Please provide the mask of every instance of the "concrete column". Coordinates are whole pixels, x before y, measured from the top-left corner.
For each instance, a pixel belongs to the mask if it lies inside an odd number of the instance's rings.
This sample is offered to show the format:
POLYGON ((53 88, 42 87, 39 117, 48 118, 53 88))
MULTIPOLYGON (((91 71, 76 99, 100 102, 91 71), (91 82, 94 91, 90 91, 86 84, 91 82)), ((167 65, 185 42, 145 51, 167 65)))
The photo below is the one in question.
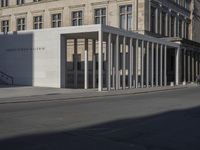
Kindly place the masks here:
POLYGON ((151 54, 151 86, 154 87, 154 43, 152 43, 151 54))
POLYGON ((67 64, 66 62, 68 61, 66 55, 67 57, 67 50, 68 52, 67 48, 68 49, 67 45, 68 41, 64 35, 62 35, 61 38, 61 52, 60 50, 61 54, 61 88, 67 88, 66 83, 67 85, 66 80, 67 82, 67 74, 66 76, 67 69, 66 71, 67 64))
POLYGON ((139 41, 140 40, 136 39, 135 52, 135 88, 138 88, 138 53, 139 41))
POLYGON ((84 68, 84 89, 88 89, 88 39, 85 39, 85 55, 84 68))
POLYGON ((196 67, 195 72, 195 80, 198 74, 198 53, 196 51, 195 56, 196 67))
POLYGON ((116 90, 119 90, 120 83, 119 76, 119 35, 116 36, 115 45, 115 49, 116 47, 115 52, 115 63, 116 67, 115 65, 116 69, 115 74, 116 75, 115 79, 116 79, 115 87, 116 85, 116 90))
POLYGON ((179 73, 180 65, 180 48, 177 48, 176 51, 176 85, 179 85, 180 79, 180 71, 179 73))
POLYGON ((102 91, 103 89, 103 60, 102 56, 103 50, 103 32, 101 31, 99 31, 98 36, 98 91, 102 91))
POLYGON ((163 45, 161 45, 160 50, 160 86, 163 86, 163 45))
POLYGON ((114 68, 115 64, 114 66, 115 61, 114 63, 115 59, 114 54, 114 47, 112 39, 111 42, 111 79, 112 85, 111 83, 112 86, 110 87, 115 88, 115 66, 114 68))
POLYGON ((78 73, 78 72, 77 69, 78 71, 77 66, 78 60, 77 59, 78 51, 77 53, 78 50, 77 39, 74 39, 74 88, 77 88, 78 83, 77 85, 78 73))
POLYGON ((141 50, 141 88, 145 87, 144 86, 144 42, 142 39, 141 50))
POLYGON ((183 78, 184 82, 183 80, 183 84, 186 84, 186 49, 184 49, 184 57, 183 55, 184 59, 183 62, 184 60, 183 65, 184 69, 183 78))
POLYGON ((107 42, 108 47, 107 52, 107 90, 110 91, 111 89, 111 33, 109 33, 108 38, 108 42, 107 40, 108 44, 107 42))
POLYGON ((93 53, 92 58, 93 62, 91 63, 93 63, 92 67, 93 65, 93 88, 96 88, 96 40, 93 40, 92 43, 92 49, 93 53))
POLYGON ((192 52, 192 82, 194 82, 194 75, 195 77, 194 71, 195 67, 194 58, 194 52, 192 52))
POLYGON ((191 53, 192 52, 188 51, 188 82, 191 82, 191 53))
POLYGON ((164 86, 167 86, 167 47, 165 44, 164 49, 164 86))
POLYGON ((159 67, 158 62, 159 64, 158 60, 158 56, 159 48, 159 44, 156 44, 156 85, 158 88, 158 69, 159 71, 158 65, 159 67))
POLYGON ((150 51, 149 46, 149 42, 147 42, 146 55, 146 86, 148 89, 149 85, 149 49, 150 51))
POLYGON ((134 82, 132 82, 133 68, 133 40, 134 39, 130 38, 129 49, 129 88, 132 88, 132 83, 134 82))
POLYGON ((123 58, 122 63, 122 79, 123 77, 122 82, 122 89, 125 89, 126 87, 126 37, 123 37, 123 44, 122 48, 123 46, 122 51, 123 56, 122 60, 123 58))

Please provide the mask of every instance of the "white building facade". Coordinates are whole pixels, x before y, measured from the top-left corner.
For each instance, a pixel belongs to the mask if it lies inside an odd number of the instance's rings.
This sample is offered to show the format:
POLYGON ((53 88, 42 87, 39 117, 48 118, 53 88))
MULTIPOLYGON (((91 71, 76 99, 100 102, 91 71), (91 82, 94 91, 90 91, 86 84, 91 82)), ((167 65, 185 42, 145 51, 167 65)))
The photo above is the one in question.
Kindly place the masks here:
POLYGON ((58 0, 26 1, 20 1, 20 3, 5 0, 1 5, 0 13, 1 27, 2 34, 0 36, 0 68, 1 80, 8 83, 18 85, 26 85, 47 87, 68 88, 98 88, 99 91, 106 90, 114 90, 130 88, 148 88, 157 86, 166 86, 172 83, 176 85, 189 83, 195 81, 197 75, 200 74, 200 53, 198 40, 193 38, 192 1, 187 0, 183 1, 142 0, 112 1, 81 1, 79 2, 58 0))

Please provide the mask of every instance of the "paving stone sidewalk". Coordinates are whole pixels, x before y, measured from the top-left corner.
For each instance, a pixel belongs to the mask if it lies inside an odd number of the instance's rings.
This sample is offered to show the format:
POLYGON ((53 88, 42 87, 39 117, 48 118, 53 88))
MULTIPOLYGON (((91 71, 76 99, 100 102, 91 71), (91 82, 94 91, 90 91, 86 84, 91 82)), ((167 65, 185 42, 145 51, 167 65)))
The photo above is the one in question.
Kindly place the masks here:
POLYGON ((181 89, 186 88, 197 87, 195 86, 197 85, 194 84, 190 85, 182 86, 178 86, 170 87, 172 86, 163 87, 145 88, 131 89, 114 91, 114 90, 109 92, 105 91, 101 92, 98 92, 97 89, 91 89, 87 90, 79 89, 80 90, 72 89, 61 89, 51 88, 31 87, 16 87, 4 88, 0 88, 0 104, 15 103, 36 102, 48 101, 63 100, 63 101, 68 100, 74 100, 92 98, 96 97, 111 96, 123 95, 138 94, 148 93, 155 92, 160 92, 170 90, 181 89))

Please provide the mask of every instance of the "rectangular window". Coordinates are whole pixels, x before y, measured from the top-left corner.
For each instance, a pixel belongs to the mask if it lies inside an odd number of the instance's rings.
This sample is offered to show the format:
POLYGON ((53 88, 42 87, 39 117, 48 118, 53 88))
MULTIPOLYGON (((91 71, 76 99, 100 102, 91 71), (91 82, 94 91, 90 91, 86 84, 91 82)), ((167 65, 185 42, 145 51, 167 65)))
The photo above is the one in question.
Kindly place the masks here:
POLYGON ((182 37, 183 35, 183 22, 180 18, 179 20, 179 37, 182 37))
POLYGON ((189 39, 189 23, 186 23, 186 38, 189 39))
POLYGON ((17 0, 16 3, 18 5, 24 4, 24 1, 26 0, 17 0))
POLYGON ((36 29, 42 29, 43 27, 43 21, 42 16, 34 16, 33 21, 34 19, 33 28, 36 29))
POLYGON ((171 16, 171 37, 174 37, 175 35, 175 16, 171 16))
POLYGON ((95 20, 95 24, 106 24, 106 8, 98 8, 100 9, 95 9, 94 20, 95 20))
POLYGON ((53 29, 54 28, 61 27, 62 20, 61 17, 61 13, 57 13, 59 14, 52 14, 52 19, 51 17, 52 24, 53 29))
POLYGON ((9 20, 3 20, 1 23, 1 32, 5 33, 9 32, 9 20))
POLYGON ((2 0, 0 1, 1 3, 1 7, 7 7, 8 5, 8 0, 2 0))
POLYGON ((152 7, 151 8, 151 32, 156 33, 156 8, 152 7))
POLYGON ((166 13, 164 12, 162 12, 162 35, 165 36, 166 36, 166 13))
POLYGON ((120 28, 123 29, 128 30, 132 30, 132 5, 123 5, 125 6, 120 6, 120 28))
POLYGON ((75 11, 73 12, 72 13, 72 26, 79 26, 83 25, 83 12, 81 11, 75 11))
POLYGON ((20 31, 25 30, 26 25, 25 22, 25 18, 18 18, 17 21, 17 30, 20 31))

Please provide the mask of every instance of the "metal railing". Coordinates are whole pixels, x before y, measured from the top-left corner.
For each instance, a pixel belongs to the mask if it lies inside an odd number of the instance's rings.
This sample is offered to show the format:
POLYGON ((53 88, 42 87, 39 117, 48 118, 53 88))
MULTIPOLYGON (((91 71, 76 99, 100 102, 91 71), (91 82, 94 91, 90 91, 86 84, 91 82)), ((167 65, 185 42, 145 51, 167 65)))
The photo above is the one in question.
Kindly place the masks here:
POLYGON ((14 85, 14 78, 11 76, 1 71, 0 72, 0 80, 6 84, 13 85, 14 85))

